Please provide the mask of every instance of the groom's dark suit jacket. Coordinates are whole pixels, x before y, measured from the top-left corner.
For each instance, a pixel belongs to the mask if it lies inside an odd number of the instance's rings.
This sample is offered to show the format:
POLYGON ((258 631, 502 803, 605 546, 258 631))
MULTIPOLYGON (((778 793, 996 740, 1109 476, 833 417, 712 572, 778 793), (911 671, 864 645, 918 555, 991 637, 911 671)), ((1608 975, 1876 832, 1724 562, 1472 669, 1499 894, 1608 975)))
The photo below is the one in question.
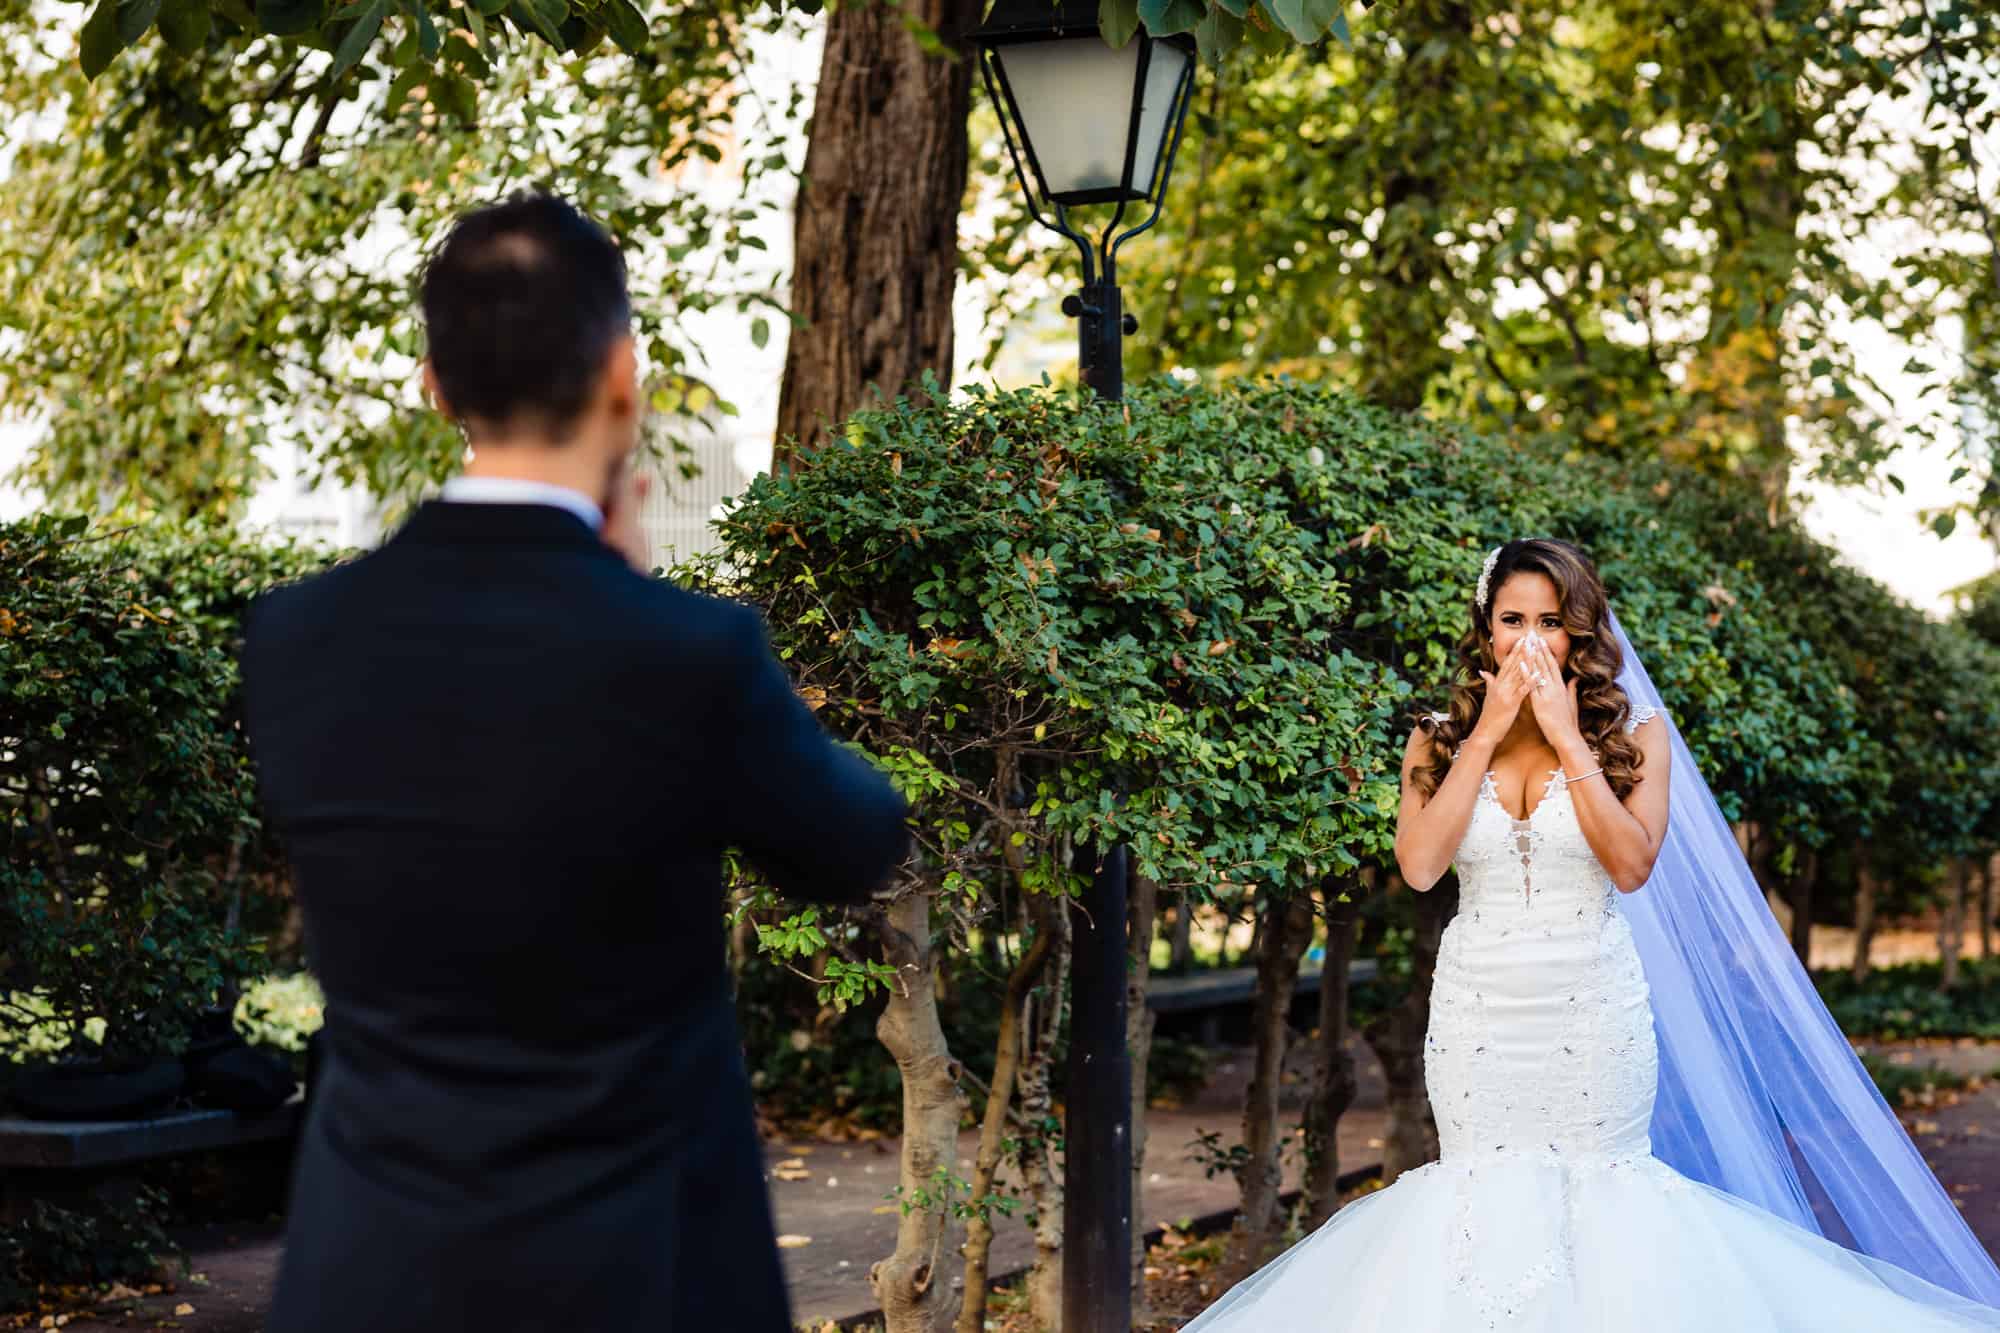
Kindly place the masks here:
POLYGON ((636 575, 579 518, 552 506, 431 503, 373 555, 263 598, 248 616, 244 657, 248 722, 265 804, 287 846, 305 916, 309 962, 327 992, 326 1057, 300 1148, 271 1333, 562 1330, 566 1333, 787 1333, 791 1329, 729 988, 719 886, 722 849, 738 845, 790 895, 831 901, 864 899, 906 854, 905 805, 875 769, 832 743, 791 689, 754 612, 636 575))

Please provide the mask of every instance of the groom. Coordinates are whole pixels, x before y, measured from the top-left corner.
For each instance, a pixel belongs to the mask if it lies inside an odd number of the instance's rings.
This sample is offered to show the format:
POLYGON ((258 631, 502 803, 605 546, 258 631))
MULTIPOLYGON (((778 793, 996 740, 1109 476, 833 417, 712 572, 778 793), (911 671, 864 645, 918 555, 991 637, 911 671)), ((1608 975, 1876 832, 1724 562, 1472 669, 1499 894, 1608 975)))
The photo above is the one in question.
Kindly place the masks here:
POLYGON ((465 429, 473 455, 465 470, 375 553, 260 600, 245 626, 246 711, 266 808, 287 844, 306 923, 310 961, 327 994, 326 1058, 300 1149, 271 1333, 555 1333, 788 1333, 791 1327, 725 965, 719 857, 736 845, 788 894, 828 901, 864 900, 906 855, 905 804, 872 766, 834 744, 793 693, 754 612, 643 577, 631 459, 642 413, 623 261, 608 235, 560 199, 536 193, 464 215, 428 264, 422 290, 432 400, 465 429))

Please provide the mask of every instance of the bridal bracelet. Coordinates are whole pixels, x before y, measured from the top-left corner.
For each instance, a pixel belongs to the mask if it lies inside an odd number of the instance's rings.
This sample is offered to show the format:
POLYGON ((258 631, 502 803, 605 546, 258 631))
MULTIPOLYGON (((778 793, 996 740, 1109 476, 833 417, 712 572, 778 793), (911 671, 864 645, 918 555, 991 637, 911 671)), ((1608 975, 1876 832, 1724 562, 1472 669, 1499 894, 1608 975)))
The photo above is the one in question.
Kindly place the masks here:
POLYGON ((1587 772, 1573 777, 1566 777, 1565 781, 1566 785, 1576 783, 1595 775, 1602 773, 1603 769, 1600 767, 1587 772))

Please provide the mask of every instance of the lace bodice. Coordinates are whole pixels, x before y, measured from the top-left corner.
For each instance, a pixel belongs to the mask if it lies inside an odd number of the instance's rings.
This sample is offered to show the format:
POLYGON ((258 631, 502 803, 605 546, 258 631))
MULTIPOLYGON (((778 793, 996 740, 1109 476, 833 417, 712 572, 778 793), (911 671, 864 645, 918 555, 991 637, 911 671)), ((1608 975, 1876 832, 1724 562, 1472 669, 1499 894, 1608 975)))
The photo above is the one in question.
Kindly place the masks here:
MULTIPOLYGON (((1539 902, 1547 911, 1590 906, 1616 890, 1582 833, 1569 793, 1567 776, 1560 767, 1550 771, 1539 798, 1521 820, 1511 816, 1499 798, 1492 769, 1484 773, 1474 811, 1453 860, 1459 874, 1461 912, 1489 907, 1531 909, 1539 902)), ((1658 711, 1648 705, 1634 704, 1623 729, 1630 734, 1658 711)), ((1433 719, 1448 720, 1449 714, 1432 713, 1433 719)))
MULTIPOLYGON (((1440 943, 1427 1052, 1434 1104, 1446 1158, 1543 1148, 1570 1157, 1613 1158, 1646 1152, 1646 1114, 1655 1077, 1643 974, 1613 883, 1584 838, 1563 772, 1557 768, 1524 819, 1514 819, 1503 806, 1488 772, 1454 860, 1460 879, 1459 909, 1440 943)), ((1634 731, 1655 713, 1636 707, 1626 727, 1634 731)))

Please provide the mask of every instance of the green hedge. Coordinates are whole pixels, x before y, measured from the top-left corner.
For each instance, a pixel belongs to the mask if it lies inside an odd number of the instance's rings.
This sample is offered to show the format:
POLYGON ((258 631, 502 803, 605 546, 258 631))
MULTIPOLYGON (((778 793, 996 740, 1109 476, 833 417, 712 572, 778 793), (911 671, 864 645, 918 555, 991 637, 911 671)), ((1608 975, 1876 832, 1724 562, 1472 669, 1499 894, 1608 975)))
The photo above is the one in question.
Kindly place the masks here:
POLYGON ((43 516, 0 528, 0 794, 0 1053, 18 1062, 89 1053, 123 1064, 180 1049, 199 1011, 261 966, 261 945, 244 910, 247 894, 280 878, 273 850, 263 836, 236 709, 235 618, 253 590, 326 561, 324 555, 194 532, 93 529, 84 519, 43 516))
POLYGON ((1619 612, 1727 814, 1766 821, 1802 847, 1893 832, 1916 861, 1952 855, 1991 835, 2000 809, 2000 654, 1964 631, 1930 622, 1842 564, 1794 525, 1772 526, 1720 484, 1666 464, 1610 465, 1397 417, 1320 387, 1273 382, 1212 391, 1153 382, 1136 390, 1125 411, 1052 390, 970 394, 942 407, 866 411, 801 474, 757 480, 721 527, 740 593, 768 607, 778 641, 838 727, 896 755, 941 836, 931 849, 947 872, 1006 878, 1004 848, 980 839, 998 754, 1019 758, 1027 800, 1006 819, 1030 860, 1052 864, 1064 835, 1127 839, 1146 872, 1171 885, 1297 884, 1387 852, 1395 804, 1395 766, 1409 712, 1442 704, 1481 559, 1493 544, 1522 534, 1565 536, 1595 555, 1619 612))
POLYGON ((1857 983, 1846 969, 1815 972, 1814 981, 1842 1030, 1851 1036, 1893 1040, 1916 1038, 1961 1038, 2000 1039, 2000 960, 1963 960, 1957 985, 1949 991, 1941 989, 1942 969, 1938 961, 1918 961, 1873 969, 1865 979, 1857 983))

